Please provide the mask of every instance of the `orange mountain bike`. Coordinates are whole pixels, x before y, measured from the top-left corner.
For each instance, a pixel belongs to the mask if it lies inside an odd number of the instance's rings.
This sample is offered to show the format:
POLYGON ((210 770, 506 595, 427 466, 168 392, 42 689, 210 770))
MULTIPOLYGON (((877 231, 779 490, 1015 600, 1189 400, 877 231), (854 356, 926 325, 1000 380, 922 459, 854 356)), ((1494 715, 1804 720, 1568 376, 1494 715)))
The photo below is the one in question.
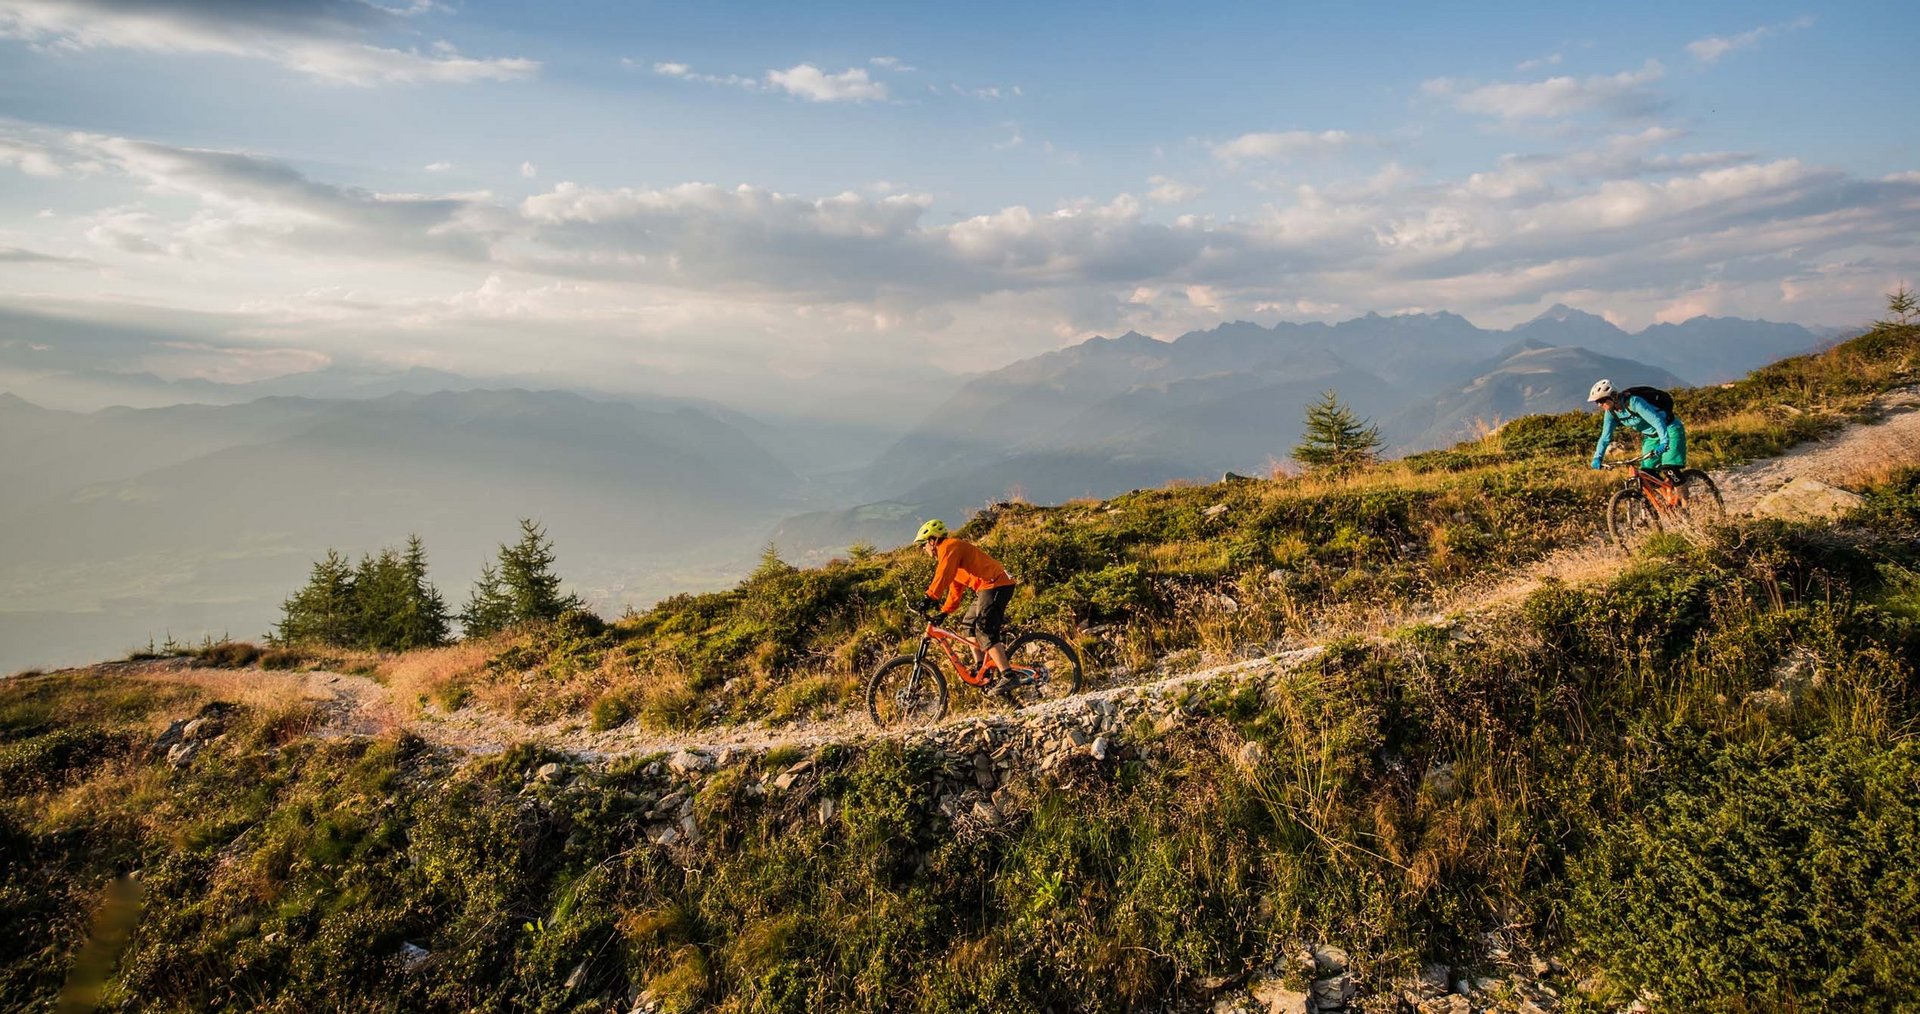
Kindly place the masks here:
POLYGON ((947 661, 964 684, 1003 695, 1016 708, 1078 693, 1082 672, 1079 655, 1065 639, 1047 632, 1028 632, 1014 637, 1007 650, 1009 666, 1004 673, 966 637, 936 625, 935 617, 923 615, 925 625, 916 653, 900 655, 883 663, 870 678, 866 691, 870 719, 880 728, 938 721, 947 711, 949 694, 946 676, 930 648, 938 643, 947 661))
POLYGON ((1614 542, 1624 549, 1633 540, 1674 527, 1698 526, 1716 521, 1724 516, 1724 504, 1716 485, 1706 471, 1691 468, 1668 474, 1643 469, 1638 460, 1608 463, 1608 468, 1623 467, 1629 469, 1625 485, 1613 494, 1607 506, 1607 528, 1614 542))

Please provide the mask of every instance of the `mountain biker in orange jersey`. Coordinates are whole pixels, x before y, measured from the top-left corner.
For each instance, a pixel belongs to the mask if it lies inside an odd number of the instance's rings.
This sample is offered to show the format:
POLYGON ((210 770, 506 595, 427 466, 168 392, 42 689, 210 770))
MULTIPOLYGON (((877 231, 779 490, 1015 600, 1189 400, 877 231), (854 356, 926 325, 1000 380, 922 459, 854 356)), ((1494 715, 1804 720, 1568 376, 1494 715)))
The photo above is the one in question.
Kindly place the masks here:
POLYGON ((973 632, 972 643, 1004 673, 1010 669, 1005 645, 1000 642, 1008 602, 1017 583, 999 562, 974 544, 950 535, 942 520, 934 519, 926 522, 917 532, 916 541, 927 554, 937 560, 935 575, 922 603, 922 613, 940 612, 950 614, 959 606, 965 588, 975 595, 971 608, 961 622, 973 632))

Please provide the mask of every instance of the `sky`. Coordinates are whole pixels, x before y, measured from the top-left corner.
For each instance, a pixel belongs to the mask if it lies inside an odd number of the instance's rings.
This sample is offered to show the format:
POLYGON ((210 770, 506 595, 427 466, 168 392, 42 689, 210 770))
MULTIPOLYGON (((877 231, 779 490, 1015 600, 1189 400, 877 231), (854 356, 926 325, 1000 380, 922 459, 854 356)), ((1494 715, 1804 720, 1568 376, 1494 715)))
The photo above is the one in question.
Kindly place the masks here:
POLYGON ((32 329, 0 329, 0 350, 76 366, 233 381, 330 366, 431 368, 792 407, 870 400, 888 412, 939 399, 924 388, 1079 341, 1133 329, 1163 338, 1227 321, 1336 320, 1367 313, 1456 311, 1484 326, 1511 326, 1561 301, 1633 328, 1705 314, 1848 326, 1873 317, 1886 290, 1920 276, 1920 159, 1907 106, 1919 83, 1907 5, 1745 2, 1562 4, 790 4, 400 0, 0 0, 0 311, 32 329))

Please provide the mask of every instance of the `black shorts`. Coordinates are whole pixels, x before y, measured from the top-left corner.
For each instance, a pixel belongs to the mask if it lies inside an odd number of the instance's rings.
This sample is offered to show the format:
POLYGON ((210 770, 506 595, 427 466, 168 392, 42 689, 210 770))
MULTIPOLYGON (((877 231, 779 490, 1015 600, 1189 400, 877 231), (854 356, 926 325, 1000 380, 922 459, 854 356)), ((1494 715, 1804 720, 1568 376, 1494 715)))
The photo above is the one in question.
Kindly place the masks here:
POLYGON ((976 636, 984 635, 989 645, 998 642, 1006 621, 1006 610, 1016 586, 1009 586, 987 589, 975 594, 971 607, 963 619, 963 623, 970 627, 976 636))

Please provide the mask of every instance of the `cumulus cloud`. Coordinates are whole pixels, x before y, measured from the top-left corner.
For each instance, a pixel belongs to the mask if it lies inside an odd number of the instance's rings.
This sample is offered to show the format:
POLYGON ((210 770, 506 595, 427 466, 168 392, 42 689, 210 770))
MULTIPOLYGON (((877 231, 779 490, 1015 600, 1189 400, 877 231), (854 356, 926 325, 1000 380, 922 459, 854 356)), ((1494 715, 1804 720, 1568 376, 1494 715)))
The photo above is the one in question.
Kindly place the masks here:
POLYGON ((423 52, 416 48, 393 48, 375 43, 385 34, 406 29, 409 16, 431 8, 396 11, 355 0, 275 0, 271 3, 237 3, 219 0, 0 0, 0 36, 20 39, 49 49, 73 51, 107 48, 152 52, 215 55, 265 60, 326 81, 349 84, 498 81, 531 77, 539 72, 539 62, 523 58, 480 59, 463 56, 449 42, 436 42, 423 52))
POLYGON ((50 149, 41 145, 24 141, 0 140, 0 166, 10 166, 30 176, 46 178, 57 177, 64 174, 64 170, 50 149))
MULTIPOLYGON (((699 314, 723 314, 774 334, 825 342, 840 332, 932 335, 948 328, 987 325, 1039 336, 1064 320, 1074 327, 1205 325, 1206 318, 1307 307, 1442 307, 1475 314, 1562 298, 1616 306, 1643 319, 1716 281, 1725 307, 1757 313, 1793 295, 1800 320, 1820 305, 1810 273, 1820 265, 1869 259, 1918 271, 1909 239, 1920 226, 1920 176, 1899 173, 1869 180, 1796 161, 1687 149, 1683 132, 1655 125, 1566 151, 1510 153, 1476 173, 1431 181, 1391 163, 1369 177, 1320 187, 1294 186, 1237 215, 1161 217, 1154 205, 1196 191, 1170 176, 1151 179, 1148 193, 950 216, 927 194, 904 189, 806 196, 749 185, 597 186, 560 182, 514 203, 489 195, 393 195, 322 182, 261 155, 179 148, 120 138, 13 139, 44 146, 56 164, 92 159, 102 166, 92 186, 125 180, 130 200, 77 223, 108 263, 160 267, 190 257, 199 280, 224 264, 256 266, 275 254, 303 260, 347 281, 392 290, 373 303, 399 308, 411 272, 444 271, 509 279, 460 303, 407 307, 408 327, 512 313, 525 320, 672 319, 695 333, 699 314)), ((276 310, 293 327, 316 327, 336 317, 362 328, 373 304, 336 297, 286 297, 313 310, 311 319, 276 310)))
POLYGON ((1328 154, 1347 148, 1358 139, 1344 130, 1330 129, 1317 132, 1298 130, 1279 132, 1249 133, 1212 147, 1211 151, 1215 158, 1231 165, 1254 161, 1286 161, 1303 156, 1328 154))
POLYGON ((1204 187, 1189 185, 1164 175, 1156 175, 1148 178, 1152 188, 1148 193, 1148 198, 1156 203, 1167 204, 1185 203, 1198 197, 1205 191, 1204 187))
POLYGON ((1640 69, 1584 78, 1558 76, 1539 81, 1482 84, 1443 78, 1427 80, 1421 87, 1426 94, 1447 99, 1459 110, 1509 121, 1532 119, 1556 119, 1583 113, 1597 113, 1622 119, 1649 116, 1665 106, 1668 100, 1651 86, 1665 76, 1665 68, 1656 60, 1648 60, 1640 69))
POLYGON ((865 69, 850 68, 837 74, 829 74, 810 64, 803 63, 784 70, 767 71, 766 80, 771 87, 811 102, 858 102, 884 100, 889 96, 885 84, 872 80, 865 69))
POLYGON ((1733 51, 1751 46, 1770 36, 1811 27, 1816 19, 1807 16, 1786 23, 1758 27, 1728 37, 1710 36, 1688 43, 1687 50, 1700 62, 1711 64, 1733 51))

